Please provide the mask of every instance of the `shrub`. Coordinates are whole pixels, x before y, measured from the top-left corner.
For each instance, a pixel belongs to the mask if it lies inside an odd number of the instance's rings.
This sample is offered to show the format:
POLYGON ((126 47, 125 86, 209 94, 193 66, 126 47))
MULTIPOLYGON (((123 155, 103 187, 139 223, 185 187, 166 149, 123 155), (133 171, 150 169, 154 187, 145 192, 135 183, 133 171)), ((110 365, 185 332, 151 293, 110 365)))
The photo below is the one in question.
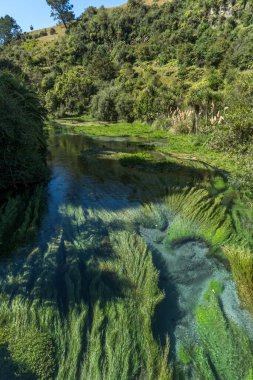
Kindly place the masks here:
POLYGON ((56 32, 55 28, 50 28, 50 35, 55 35, 56 33, 56 32))
POLYGON ((113 87, 108 87, 108 88, 101 90, 98 94, 93 97, 92 101, 91 110, 92 114, 97 120, 108 121, 117 121, 119 116, 116 108, 116 104, 117 90, 113 87))
POLYGON ((47 30, 46 29, 44 30, 39 32, 39 36, 42 37, 49 35, 48 34, 47 30))
POLYGON ((121 93, 117 96, 116 101, 116 111, 120 120, 125 120, 128 122, 133 122, 134 120, 134 109, 133 111, 134 106, 134 102, 133 97, 129 94, 125 93, 121 93))
POLYGON ((43 121, 45 114, 36 95, 26 86, 18 81, 14 76, 8 73, 0 73, 0 173, 0 189, 2 190, 11 186, 15 188, 20 185, 25 185, 38 182, 44 179, 47 172, 46 159, 46 137, 43 128, 43 121))

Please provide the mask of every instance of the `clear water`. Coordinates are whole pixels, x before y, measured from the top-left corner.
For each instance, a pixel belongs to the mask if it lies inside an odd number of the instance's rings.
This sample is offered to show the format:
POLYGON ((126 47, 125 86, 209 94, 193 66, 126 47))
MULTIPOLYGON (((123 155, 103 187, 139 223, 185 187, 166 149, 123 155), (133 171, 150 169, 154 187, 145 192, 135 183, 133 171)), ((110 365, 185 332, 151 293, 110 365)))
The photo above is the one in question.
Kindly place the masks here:
POLYGON ((34 242, 19 249, 7 259, 3 257, 0 262, 0 284, 2 293, 10 300, 20 295, 25 301, 43 300, 58 307, 61 313, 65 313, 70 303, 80 302, 80 298, 85 299, 86 295, 80 290, 89 279, 86 272, 85 261, 95 256, 106 255, 107 251, 106 240, 103 246, 103 240, 109 231, 124 229, 137 232, 145 241, 152 252, 154 262, 160 271, 160 286, 165 292, 165 298, 156 311, 153 327, 155 336, 163 342, 167 333, 171 342, 171 354, 175 356, 179 342, 197 341, 194 320, 194 312, 211 278, 221 279, 225 285, 222 299, 224 310, 228 317, 245 327, 249 331, 253 331, 251 319, 247 313, 242 311, 230 274, 215 260, 207 257, 208 249, 204 242, 189 241, 175 247, 173 252, 169 252, 163 242, 170 220, 170 213, 162 201, 169 187, 202 181, 206 174, 200 170, 195 177, 184 168, 179 168, 172 172, 168 169, 159 171, 156 167, 147 169, 137 165, 126 166, 110 157, 113 152, 133 152, 152 151, 152 146, 141 142, 130 143, 126 140, 118 140, 94 139, 82 136, 61 134, 50 136, 49 162, 51 174, 47 189, 47 202, 37 236, 34 242), (148 216, 142 209, 147 204, 154 208, 148 216), (71 285, 71 296, 66 285, 67 280, 71 285), (84 239, 87 245, 82 246, 84 239))

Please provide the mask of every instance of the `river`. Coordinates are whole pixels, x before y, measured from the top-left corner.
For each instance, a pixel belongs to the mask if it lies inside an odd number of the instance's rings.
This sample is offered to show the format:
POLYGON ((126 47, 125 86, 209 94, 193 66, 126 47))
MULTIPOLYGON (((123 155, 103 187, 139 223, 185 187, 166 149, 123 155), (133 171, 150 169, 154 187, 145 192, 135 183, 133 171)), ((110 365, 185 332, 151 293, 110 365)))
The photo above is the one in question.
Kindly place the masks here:
MULTIPOLYGON (((178 164, 169 164, 156 153, 153 145, 142 141, 130 142, 126 139, 94 138, 64 133, 50 134, 48 159, 51 175, 42 199, 44 203, 37 222, 38 228, 33 237, 14 249, 7 249, 0 262, 1 307, 0 312, 1 322, 16 336, 15 341, 6 333, 2 333, 2 366, 1 379, 21 378, 76 379, 80 378, 109 380, 119 378, 110 358, 107 363, 101 364, 101 356, 110 354, 110 349, 103 349, 103 344, 113 344, 116 353, 120 344, 124 345, 124 339, 117 337, 117 345, 108 335, 113 324, 122 323, 120 311, 106 310, 119 302, 126 319, 133 318, 127 315, 130 308, 136 307, 143 325, 142 337, 151 334, 152 343, 140 343, 134 332, 134 326, 124 328, 128 331, 131 346, 140 351, 142 346, 164 346, 168 335, 170 340, 170 359, 176 360, 181 345, 193 346, 200 340, 195 319, 195 312, 209 286, 210 280, 222 283, 223 291, 220 297, 223 312, 227 318, 245 329, 250 334, 253 330, 251 317, 241 306, 230 274, 217 258, 209 255, 209 245, 204 240, 189 236, 170 245, 166 238, 175 217, 175 209, 170 209, 168 200, 192 188, 200 188, 208 181, 209 173, 204 167, 191 169, 178 164), (139 265, 152 270, 154 285, 144 278, 143 283, 139 284, 140 278, 148 273, 130 273, 120 254, 131 249, 137 252, 135 257, 129 259, 130 266, 136 261, 139 265), (146 294, 138 296, 144 286, 156 289, 155 280, 158 269, 156 298, 160 298, 159 302, 154 301, 149 316, 148 307, 142 315, 146 294), (25 351, 35 341, 40 349, 32 364, 17 344, 19 338, 25 351), (131 159, 131 153, 154 155, 154 161, 147 166, 139 159, 131 159), (146 251, 149 256, 140 264, 138 257, 138 249, 146 251), (91 355, 92 350, 100 357, 92 362, 91 355), (40 351, 44 356, 39 372, 37 367, 40 362, 40 351), (152 268, 147 263, 151 256, 152 268), (145 327, 146 316, 150 327, 145 327), (100 327, 94 331, 96 322, 100 327), (133 306, 131 301, 139 299, 133 306), (44 359, 48 349, 49 357, 44 359)), ((132 379, 142 375, 145 354, 128 353, 133 369, 126 369, 121 378, 132 379), (140 368, 136 367, 134 360, 141 362, 140 368)), ((137 322, 136 329, 142 330, 142 325, 137 322)), ((11 237, 5 234, 3 238, 7 241, 11 237)))

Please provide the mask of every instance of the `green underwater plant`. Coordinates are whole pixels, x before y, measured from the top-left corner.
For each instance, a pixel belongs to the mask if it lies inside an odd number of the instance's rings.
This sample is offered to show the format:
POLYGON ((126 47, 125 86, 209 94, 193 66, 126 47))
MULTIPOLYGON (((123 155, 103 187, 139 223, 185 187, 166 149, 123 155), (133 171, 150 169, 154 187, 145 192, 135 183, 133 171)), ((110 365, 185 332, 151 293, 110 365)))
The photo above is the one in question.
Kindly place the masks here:
POLYGON ((234 280, 235 280, 240 297, 243 305, 253 313, 253 252, 250 248, 244 247, 228 246, 224 246, 223 249, 225 254, 229 260, 230 265, 234 280))
POLYGON ((239 380, 244 380, 251 379, 253 362, 253 346, 252 342, 243 328, 225 316, 219 299, 219 295, 222 291, 222 284, 216 280, 211 280, 207 290, 203 296, 203 300, 197 308, 195 315, 196 325, 198 336, 198 343, 193 347, 180 347, 178 355, 179 364, 175 373, 181 373, 181 379, 191 378, 199 380, 210 380, 221 379, 228 380, 232 379, 239 380))
POLYGON ((226 207, 223 206, 222 201, 222 194, 215 197, 210 196, 207 190, 202 188, 185 188, 187 189, 170 192, 165 201, 167 206, 174 214, 174 216, 168 230, 168 235, 165 242, 170 245, 181 240, 193 238, 196 239, 201 239, 209 243, 212 248, 216 249, 231 238, 234 231, 231 217, 226 207))
POLYGON ((152 320, 155 309, 164 296, 158 286, 159 274, 153 263, 151 254, 142 238, 132 231, 126 232, 113 229, 113 215, 103 223, 100 217, 104 212, 70 205, 64 205, 59 208, 61 223, 44 245, 39 247, 35 244, 27 249, 26 254, 21 258, 22 264, 18 271, 13 262, 8 263, 7 274, 0 277, 0 350, 4 349, 8 358, 8 367, 2 366, 3 376, 7 376, 10 367, 20 376, 34 376, 37 380, 90 378, 100 380, 115 379, 144 378, 148 379, 171 380, 172 374, 168 359, 169 351, 169 340, 164 348, 155 338, 152 329, 152 320))
POLYGON ((205 303, 197 308, 196 315, 196 320, 198 332, 200 336, 204 351, 208 358, 213 372, 218 374, 219 378, 226 380, 234 379, 237 380, 246 379, 253 365, 253 355, 252 344, 244 331, 233 322, 226 319, 219 305, 217 297, 215 294, 210 294, 208 302, 205 303))
POLYGON ((7 249, 14 248, 20 244, 27 242, 30 239, 35 236, 36 231, 37 231, 41 215, 44 206, 45 196, 45 190, 43 186, 37 186, 34 190, 32 196, 29 191, 24 192, 24 194, 14 196, 9 198, 0 208, 0 248, 2 251, 7 249), (5 239, 7 235, 9 239, 5 239))

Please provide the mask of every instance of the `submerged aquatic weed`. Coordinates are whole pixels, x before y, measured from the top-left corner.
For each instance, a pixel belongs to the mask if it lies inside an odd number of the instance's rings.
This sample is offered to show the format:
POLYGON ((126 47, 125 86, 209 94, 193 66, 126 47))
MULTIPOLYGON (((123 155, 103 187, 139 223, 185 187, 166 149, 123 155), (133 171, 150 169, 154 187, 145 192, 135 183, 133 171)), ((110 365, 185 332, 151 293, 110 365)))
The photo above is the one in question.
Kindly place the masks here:
POLYGON ((176 374, 183 379, 200 379, 215 380, 216 378, 227 380, 233 379, 238 380, 249 380, 252 373, 253 359, 253 345, 246 333, 241 326, 236 325, 234 321, 228 319, 224 313, 219 295, 223 289, 221 282, 214 279, 210 281, 205 293, 203 294, 203 298, 196 310, 195 316, 196 326, 198 334, 198 343, 195 347, 189 346, 179 347, 178 356, 178 361, 176 367, 176 374))
POLYGON ((211 296, 213 295, 218 296, 222 293, 223 289, 223 285, 221 281, 214 279, 212 279, 209 284, 208 289, 205 293, 204 298, 204 299, 208 301, 210 297, 211 296))
MULTIPOLYGON (((102 270, 111 273, 110 278, 116 273, 123 286, 127 286, 123 298, 119 297, 107 301, 104 307, 101 302, 96 303, 94 310, 92 328, 87 351, 82 370, 83 378, 106 379, 115 380, 119 379, 142 378, 167 380, 171 378, 171 371, 168 365, 168 341, 164 352, 154 339, 151 326, 151 320, 156 306, 164 297, 158 287, 158 280, 159 276, 152 262, 152 257, 143 240, 137 234, 126 232, 110 232, 110 240, 115 257, 109 262, 102 264, 102 270)), ((101 294, 103 290, 97 283, 94 289, 101 294)))
POLYGON ((4 251, 15 248, 19 243, 23 244, 33 237, 38 227, 45 198, 45 190, 43 186, 37 186, 34 191, 33 196, 27 191, 22 195, 13 196, 0 207, 0 247, 2 251, 4 251), (7 235, 9 238, 5 239, 7 235))
MULTIPOLYGON (((118 217, 117 211, 104 220, 100 218, 105 214, 105 210, 85 210, 81 207, 67 205, 60 207, 58 211, 61 217, 61 223, 44 246, 27 248, 28 252, 23 258, 22 268, 18 271, 10 262, 7 275, 0 278, 1 289, 0 326, 9 330, 17 329, 16 340, 12 342, 10 335, 6 337, 11 363, 19 365, 18 374, 24 374, 24 368, 33 373, 41 380, 54 378, 58 380, 83 378, 102 379, 118 379, 141 378, 166 380, 171 379, 171 370, 168 362, 169 346, 168 342, 164 349, 154 338, 152 330, 152 319, 156 306, 163 298, 163 294, 158 287, 159 274, 153 265, 152 256, 141 237, 132 232, 123 232, 117 228, 115 232, 113 219, 118 217), (29 355, 33 342, 25 352, 21 352, 20 347, 26 347, 32 336, 35 336, 33 353, 29 355), (107 239, 108 256, 104 251, 103 239, 107 239), (44 347, 52 347, 52 350, 44 353, 44 347), (35 370, 35 363, 39 364, 35 370), (103 256, 98 254, 103 251, 103 256)), ((134 224, 140 211, 134 209, 122 217, 125 225, 131 213, 134 224)))
POLYGON ((168 231, 168 235, 166 241, 168 245, 186 238, 199 238, 208 242, 212 248, 216 249, 221 246, 221 244, 230 239, 233 233, 233 228, 232 221, 227 209, 222 204, 222 196, 211 197, 206 189, 191 188, 183 191, 175 190, 169 194, 165 200, 168 208, 174 212, 174 217, 168 231))
POLYGON ((229 246, 225 246, 223 249, 226 256, 228 257, 231 268, 232 273, 237 286, 238 291, 243 305, 247 308, 253 313, 253 252, 250 248, 244 247, 229 246))
POLYGON ((213 368, 220 378, 227 380, 233 379, 238 380, 245 379, 252 367, 253 363, 253 357, 252 344, 245 333, 231 321, 226 320, 219 305, 217 298, 213 293, 208 298, 208 302, 198 307, 196 313, 196 319, 198 331, 200 335, 205 354, 210 358, 211 368, 213 368), (223 350, 225 346, 227 350, 223 350))

